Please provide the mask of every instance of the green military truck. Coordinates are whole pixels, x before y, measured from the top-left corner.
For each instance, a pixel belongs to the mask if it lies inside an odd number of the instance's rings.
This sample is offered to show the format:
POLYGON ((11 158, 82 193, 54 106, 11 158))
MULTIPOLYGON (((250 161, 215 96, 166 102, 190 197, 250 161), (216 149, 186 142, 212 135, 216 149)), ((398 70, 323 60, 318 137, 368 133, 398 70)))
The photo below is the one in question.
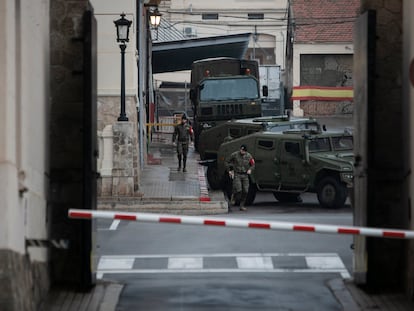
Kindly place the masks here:
MULTIPOLYGON (((254 60, 248 60, 225 57, 219 57, 200 60, 193 62, 191 72, 191 81, 190 98, 192 103, 193 115, 194 143, 196 150, 198 150, 199 142, 199 137, 202 131, 217 125, 231 119, 251 118, 261 116, 262 112, 261 105, 262 101, 260 93, 259 72, 258 62, 254 60)), ((263 96, 267 96, 267 87, 263 87, 263 96)))
POLYGON ((283 115, 279 116, 274 116, 231 120, 211 128, 205 130, 200 134, 198 151, 200 155, 200 164, 207 166, 207 177, 210 187, 215 190, 221 188, 221 178, 222 176, 217 173, 217 166, 216 162, 218 149, 223 142, 245 136, 260 131, 281 132, 290 129, 297 129, 320 130, 320 125, 315 119, 307 118, 292 118, 287 115, 283 115))
POLYGON ((347 198, 349 189, 353 186, 353 165, 354 161, 353 148, 353 136, 346 132, 325 132, 309 130, 289 130, 282 133, 259 132, 221 144, 217 158, 217 172, 225 179, 227 175, 225 162, 231 153, 239 149, 240 145, 245 144, 249 152, 253 155, 256 165, 255 169, 251 176, 251 183, 246 204, 251 205, 254 201, 257 191, 273 192, 276 199, 281 202, 297 201, 298 196, 302 193, 307 192, 316 193, 321 206, 327 208, 339 208, 343 207, 347 198))

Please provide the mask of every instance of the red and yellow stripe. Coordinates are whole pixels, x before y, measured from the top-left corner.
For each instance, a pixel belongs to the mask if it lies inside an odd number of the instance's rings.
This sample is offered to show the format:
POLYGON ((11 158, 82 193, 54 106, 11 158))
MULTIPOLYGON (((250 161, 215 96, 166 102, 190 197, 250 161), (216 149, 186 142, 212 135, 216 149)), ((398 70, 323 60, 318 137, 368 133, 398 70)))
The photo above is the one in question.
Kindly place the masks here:
POLYGON ((311 100, 332 101, 345 101, 343 100, 352 101, 353 99, 353 87, 330 87, 308 86, 297 86, 293 88, 293 93, 291 99, 294 100, 311 100))

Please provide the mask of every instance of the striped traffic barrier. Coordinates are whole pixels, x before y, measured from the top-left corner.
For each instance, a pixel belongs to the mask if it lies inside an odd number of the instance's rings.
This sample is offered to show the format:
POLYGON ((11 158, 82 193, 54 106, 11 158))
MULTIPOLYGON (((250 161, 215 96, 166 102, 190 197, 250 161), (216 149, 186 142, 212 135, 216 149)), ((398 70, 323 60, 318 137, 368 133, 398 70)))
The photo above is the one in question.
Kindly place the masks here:
POLYGON ((225 218, 213 218, 197 216, 180 216, 164 214, 142 213, 122 212, 118 212, 95 210, 69 209, 68 214, 69 218, 78 219, 94 219, 99 218, 124 220, 129 221, 162 223, 194 225, 203 225, 212 226, 231 227, 251 229, 264 229, 285 231, 310 232, 332 234, 357 235, 385 238, 406 239, 414 239, 414 231, 383 228, 374 228, 351 226, 341 226, 321 224, 294 223, 275 221, 267 221, 225 218))

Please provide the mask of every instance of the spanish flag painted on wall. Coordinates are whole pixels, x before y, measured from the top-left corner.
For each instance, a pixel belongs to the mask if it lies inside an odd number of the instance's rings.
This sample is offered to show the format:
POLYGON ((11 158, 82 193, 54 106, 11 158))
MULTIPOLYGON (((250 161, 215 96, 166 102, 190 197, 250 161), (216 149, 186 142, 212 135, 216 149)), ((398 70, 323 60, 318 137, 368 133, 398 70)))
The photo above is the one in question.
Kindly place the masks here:
POLYGON ((297 86, 293 88, 293 92, 291 100, 308 100, 331 101, 353 101, 353 87, 330 87, 308 86, 297 86))

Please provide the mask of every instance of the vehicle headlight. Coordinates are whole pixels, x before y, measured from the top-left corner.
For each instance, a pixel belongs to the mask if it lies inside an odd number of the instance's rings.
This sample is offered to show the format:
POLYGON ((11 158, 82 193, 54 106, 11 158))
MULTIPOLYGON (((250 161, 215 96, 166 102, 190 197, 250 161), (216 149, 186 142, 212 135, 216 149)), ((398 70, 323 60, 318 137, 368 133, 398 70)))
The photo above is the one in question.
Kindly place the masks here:
POLYGON ((351 172, 343 172, 345 173, 341 173, 341 178, 344 182, 348 183, 352 183, 353 179, 353 173, 351 172))

